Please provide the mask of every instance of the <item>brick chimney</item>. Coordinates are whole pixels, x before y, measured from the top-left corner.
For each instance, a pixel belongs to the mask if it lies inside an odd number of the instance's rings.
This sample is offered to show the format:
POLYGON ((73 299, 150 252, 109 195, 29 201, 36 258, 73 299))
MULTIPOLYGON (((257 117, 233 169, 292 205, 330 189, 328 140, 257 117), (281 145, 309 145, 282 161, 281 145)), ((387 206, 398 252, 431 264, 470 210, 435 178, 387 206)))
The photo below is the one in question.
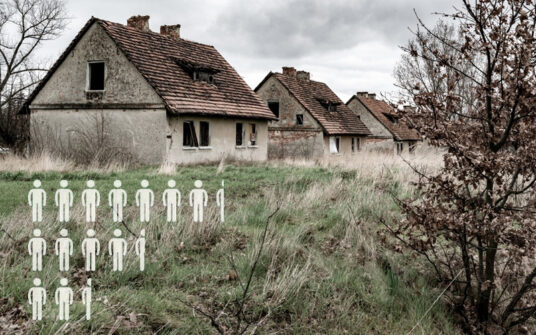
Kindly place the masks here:
POLYGON ((149 20, 150 16, 146 16, 136 15, 138 16, 133 16, 128 19, 127 22, 127 26, 130 27, 143 31, 150 31, 149 26, 149 20))
POLYGON ((310 80, 310 73, 305 71, 297 71, 296 76, 297 79, 304 80, 310 80))
POLYGON ((296 77, 296 69, 293 67, 283 67, 282 70, 283 74, 286 75, 293 77, 296 77))
POLYGON ((177 25, 164 25, 160 26, 160 34, 166 36, 170 37, 176 40, 180 39, 180 31, 181 25, 179 24, 175 24, 177 25))
POLYGON ((365 91, 363 92, 356 92, 356 96, 361 97, 373 99, 375 99, 376 95, 375 93, 369 93, 365 91))

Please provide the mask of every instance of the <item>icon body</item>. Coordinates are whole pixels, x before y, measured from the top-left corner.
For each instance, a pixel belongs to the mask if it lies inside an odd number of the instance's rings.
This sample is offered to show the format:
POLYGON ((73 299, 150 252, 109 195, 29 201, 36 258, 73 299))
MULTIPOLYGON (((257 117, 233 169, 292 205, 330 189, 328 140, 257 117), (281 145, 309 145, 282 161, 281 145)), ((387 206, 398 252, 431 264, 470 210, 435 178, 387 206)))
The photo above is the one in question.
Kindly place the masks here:
POLYGON ((125 239, 120 237, 122 233, 120 229, 114 229, 114 238, 110 239, 108 246, 109 255, 111 255, 113 260, 113 271, 123 271, 123 256, 125 256, 127 251, 127 243, 125 239))
POLYGON ((64 180, 60 180, 60 186, 61 188, 56 191, 55 196, 55 204, 59 209, 59 222, 68 222, 70 218, 70 209, 73 205, 74 198, 73 193, 70 189, 67 189, 68 181, 64 180))
POLYGON ((148 189, 149 183, 147 180, 142 180, 140 184, 141 184, 142 188, 137 191, 135 197, 136 202, 136 206, 138 206, 140 210, 140 222, 149 222, 150 218, 150 209, 154 204, 154 194, 152 190, 148 189))
POLYGON ((86 320, 90 320, 91 318, 91 309, 92 293, 91 282, 91 278, 88 278, 87 283, 87 287, 83 288, 81 294, 82 302, 86 307, 86 320))
POLYGON ((135 245, 135 251, 139 258, 140 271, 144 271, 145 265, 145 245, 146 241, 145 236, 145 229, 142 229, 140 233, 140 237, 136 240, 135 245))
POLYGON ((86 222, 96 222, 96 209, 100 204, 100 195, 99 191, 95 189, 95 182, 92 180, 88 180, 86 184, 88 188, 83 191, 82 194, 81 200, 86 212, 86 222))
POLYGON ((220 218, 221 222, 224 222, 224 182, 222 179, 222 188, 218 190, 217 194, 216 195, 216 200, 217 206, 221 207, 220 208, 220 218))
POLYGON ((201 189, 202 185, 202 181, 196 180, 194 183, 195 189, 192 190, 189 195, 189 202, 193 209, 193 222, 203 222, 203 211, 207 204, 208 200, 208 196, 207 192, 203 189, 201 189))
POLYGON ((28 201, 29 205, 32 209, 32 222, 42 222, 42 211, 46 204, 46 192, 41 187, 41 181, 36 179, 33 183, 34 189, 31 189, 28 194, 28 201))
POLYGON ((28 249, 29 253, 32 257, 32 271, 42 271, 42 261, 43 255, 46 255, 46 241, 41 236, 41 229, 34 229, 33 234, 34 237, 30 239, 28 245, 28 249))
POLYGON ((41 281, 38 277, 33 280, 34 287, 30 288, 28 292, 28 299, 29 303, 32 307, 32 320, 42 320, 42 313, 43 307, 46 303, 46 290, 41 286, 41 281))
POLYGON ((68 233, 67 229, 63 229, 59 232, 61 237, 56 240, 55 247, 55 253, 59 258, 59 271, 69 271, 69 260, 73 253, 73 243, 71 239, 67 237, 68 233))
POLYGON ((59 320, 64 320, 69 321, 69 312, 70 306, 73 302, 73 292, 71 288, 67 287, 68 281, 65 277, 59 280, 61 286, 56 289, 55 294, 55 301, 58 306, 59 304, 59 320))
POLYGON ((125 190, 121 188, 122 184, 120 180, 115 180, 113 184, 114 188, 109 192, 108 197, 109 206, 112 207, 113 217, 113 222, 123 222, 123 208, 127 203, 127 194, 125 190))
POLYGON ((99 240, 95 236, 95 231, 92 229, 88 229, 87 234, 86 232, 87 237, 83 239, 81 246, 82 250, 82 254, 85 258, 85 271, 95 271, 96 267, 96 256, 98 256, 100 252, 100 244, 99 240))
POLYGON ((181 201, 181 195, 179 190, 175 188, 176 184, 175 180, 168 180, 168 187, 163 193, 163 204, 166 208, 167 212, 167 222, 177 222, 177 209, 180 205, 181 201))

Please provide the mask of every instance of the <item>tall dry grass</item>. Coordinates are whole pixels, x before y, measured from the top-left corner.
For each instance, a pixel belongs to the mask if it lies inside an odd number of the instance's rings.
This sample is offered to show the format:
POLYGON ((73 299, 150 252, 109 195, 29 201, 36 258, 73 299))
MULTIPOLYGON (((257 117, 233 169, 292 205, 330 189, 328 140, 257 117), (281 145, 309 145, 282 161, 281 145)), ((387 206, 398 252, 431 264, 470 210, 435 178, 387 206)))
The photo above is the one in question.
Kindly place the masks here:
POLYGON ((47 152, 42 153, 25 157, 18 155, 11 154, 3 156, 0 156, 0 171, 13 172, 27 172, 31 173, 38 172, 47 172, 52 171, 57 172, 78 171, 120 172, 125 171, 128 167, 127 163, 116 162, 112 162, 105 165, 101 165, 97 163, 93 163, 88 165, 78 165, 71 161, 52 154, 47 152))

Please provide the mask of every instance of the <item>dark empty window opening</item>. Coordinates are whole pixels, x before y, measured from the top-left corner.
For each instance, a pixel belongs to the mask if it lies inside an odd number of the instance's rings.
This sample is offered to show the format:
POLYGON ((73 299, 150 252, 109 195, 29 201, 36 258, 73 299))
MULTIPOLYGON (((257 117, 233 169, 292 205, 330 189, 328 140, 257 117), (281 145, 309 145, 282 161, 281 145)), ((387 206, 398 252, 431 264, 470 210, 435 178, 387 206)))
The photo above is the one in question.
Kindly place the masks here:
POLYGON ((183 146, 186 147, 197 147, 198 145, 195 129, 193 121, 185 121, 183 124, 183 146))
POLYGON ((243 129, 243 124, 241 123, 237 123, 236 126, 236 146, 243 146, 243 140, 244 136, 243 129))
POLYGON ((304 123, 304 121, 303 114, 297 114, 296 117, 296 124, 299 125, 303 125, 304 123))
POLYGON ((210 84, 214 84, 214 75, 208 72, 200 71, 194 71, 193 75, 193 79, 196 81, 202 81, 210 84))
POLYGON ((250 141, 249 145, 253 146, 257 145, 256 137, 256 124, 250 124, 250 141))
POLYGON ((333 104, 330 103, 327 108, 329 112, 336 112, 337 110, 337 105, 333 104))
POLYGON ((403 148, 404 148, 403 142, 396 142, 396 150, 397 154, 401 154, 403 152, 403 148))
POLYGON ((200 146, 202 147, 206 147, 210 146, 210 140, 209 123, 205 121, 201 121, 200 124, 200 146))
POLYGON ((388 114, 384 114, 390 122, 394 124, 398 124, 398 120, 395 116, 388 114))
POLYGON ((268 106, 269 108, 276 117, 279 118, 279 102, 268 102, 268 106))
POLYGON ((88 90, 93 91, 100 91, 104 90, 105 70, 105 66, 104 62, 92 62, 88 64, 88 90))
POLYGON ((360 139, 356 137, 355 137, 353 138, 352 139, 352 152, 356 152, 360 150, 360 139))

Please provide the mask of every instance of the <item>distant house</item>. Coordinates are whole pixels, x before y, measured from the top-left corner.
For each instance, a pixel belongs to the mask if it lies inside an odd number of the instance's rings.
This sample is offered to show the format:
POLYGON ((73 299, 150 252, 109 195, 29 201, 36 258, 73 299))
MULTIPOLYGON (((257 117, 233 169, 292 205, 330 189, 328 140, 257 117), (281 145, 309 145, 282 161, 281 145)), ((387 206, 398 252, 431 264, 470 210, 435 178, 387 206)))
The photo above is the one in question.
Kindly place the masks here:
POLYGON ((346 105, 359 116, 361 120, 373 134, 367 140, 367 148, 389 151, 393 151, 397 153, 408 152, 412 152, 421 138, 415 129, 411 129, 407 124, 400 120, 395 111, 389 104, 384 101, 376 99, 376 95, 371 93, 363 92, 359 92, 350 98, 346 105))
POLYGON ((257 87, 255 91, 266 103, 277 119, 270 122, 268 128, 269 138, 268 155, 272 158, 295 158, 299 157, 316 158, 333 155, 355 155, 360 151, 364 138, 371 133, 363 123, 338 97, 325 83, 311 80, 309 72, 297 71, 291 67, 283 67, 282 73, 269 73, 257 87))
POLYGON ((149 16, 134 16, 124 25, 95 18, 90 19, 67 48, 23 106, 21 113, 31 113, 31 145, 39 144, 52 149, 60 147, 72 152, 84 151, 96 137, 107 136, 106 145, 131 154, 136 161, 152 164, 168 161, 174 163, 198 163, 216 161, 225 156, 239 160, 262 161, 267 160, 268 122, 276 117, 213 46, 193 42, 180 37, 180 25, 160 26, 160 33, 149 31, 149 16))

